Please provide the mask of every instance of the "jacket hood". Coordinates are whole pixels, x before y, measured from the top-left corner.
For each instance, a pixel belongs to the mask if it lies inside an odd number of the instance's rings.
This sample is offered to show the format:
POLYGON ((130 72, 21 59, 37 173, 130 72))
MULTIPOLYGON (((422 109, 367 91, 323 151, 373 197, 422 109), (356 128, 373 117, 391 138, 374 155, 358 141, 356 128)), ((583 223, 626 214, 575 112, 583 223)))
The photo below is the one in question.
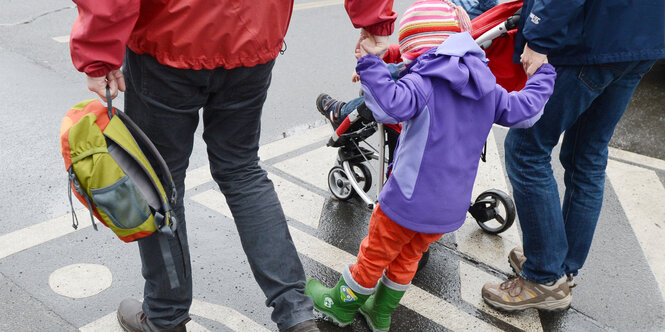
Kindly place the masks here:
POLYGON ((489 60, 485 57, 485 53, 476 43, 468 32, 464 32, 452 35, 436 48, 420 56, 410 67, 410 71, 425 77, 431 77, 441 79, 449 82, 452 89, 464 97, 477 100, 495 90, 496 78, 492 74, 487 64, 489 60))

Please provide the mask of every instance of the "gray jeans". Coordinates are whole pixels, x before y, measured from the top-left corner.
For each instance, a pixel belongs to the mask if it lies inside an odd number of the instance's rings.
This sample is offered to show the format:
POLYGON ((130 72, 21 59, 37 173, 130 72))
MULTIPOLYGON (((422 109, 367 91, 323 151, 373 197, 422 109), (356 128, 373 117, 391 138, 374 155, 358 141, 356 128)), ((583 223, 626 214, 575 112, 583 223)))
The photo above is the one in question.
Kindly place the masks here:
POLYGON ((202 70, 184 70, 161 65, 150 55, 138 55, 127 49, 123 68, 127 85, 125 97, 125 111, 145 132, 155 145, 170 168, 178 193, 178 201, 174 208, 178 221, 177 238, 170 241, 180 283, 180 288, 170 289, 158 242, 153 235, 139 242, 143 276, 145 280, 143 310, 152 322, 167 327, 175 325, 188 317, 192 298, 192 278, 183 202, 185 175, 192 149, 195 131, 199 121, 199 110, 203 107, 204 139, 206 143, 212 176, 222 191, 233 215, 242 245, 255 278, 267 298, 265 305, 275 307, 271 318, 281 330, 313 318, 311 299, 304 294, 305 274, 289 232, 283 211, 273 186, 266 173, 259 165, 258 148, 262 107, 267 95, 274 61, 249 68, 202 70))

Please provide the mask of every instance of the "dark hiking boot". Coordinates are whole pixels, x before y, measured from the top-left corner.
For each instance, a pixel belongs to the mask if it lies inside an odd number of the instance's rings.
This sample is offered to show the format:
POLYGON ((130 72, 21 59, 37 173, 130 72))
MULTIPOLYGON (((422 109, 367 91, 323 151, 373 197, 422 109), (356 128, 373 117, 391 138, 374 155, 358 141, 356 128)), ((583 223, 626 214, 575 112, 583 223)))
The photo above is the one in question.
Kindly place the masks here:
POLYGON ((123 330, 129 332, 186 332, 185 324, 191 319, 189 318, 185 319, 184 321, 173 327, 168 328, 159 326, 151 322, 150 321, 142 310, 142 304, 138 301, 134 299, 125 299, 120 304, 117 313, 117 318, 120 325, 123 330))

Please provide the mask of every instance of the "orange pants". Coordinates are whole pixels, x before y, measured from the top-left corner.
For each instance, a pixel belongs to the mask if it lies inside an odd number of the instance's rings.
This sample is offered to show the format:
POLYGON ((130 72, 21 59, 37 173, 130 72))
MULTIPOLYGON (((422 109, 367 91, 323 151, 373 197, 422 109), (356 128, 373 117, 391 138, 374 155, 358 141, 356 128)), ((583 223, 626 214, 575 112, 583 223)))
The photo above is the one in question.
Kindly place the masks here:
POLYGON ((360 285, 367 288, 373 288, 385 272, 388 279, 399 284, 409 284, 415 275, 420 259, 431 243, 439 239, 444 234, 430 234, 413 231, 403 227, 393 221, 385 215, 378 205, 370 218, 369 233, 361 243, 356 263, 351 267, 350 271, 353 278, 360 285))

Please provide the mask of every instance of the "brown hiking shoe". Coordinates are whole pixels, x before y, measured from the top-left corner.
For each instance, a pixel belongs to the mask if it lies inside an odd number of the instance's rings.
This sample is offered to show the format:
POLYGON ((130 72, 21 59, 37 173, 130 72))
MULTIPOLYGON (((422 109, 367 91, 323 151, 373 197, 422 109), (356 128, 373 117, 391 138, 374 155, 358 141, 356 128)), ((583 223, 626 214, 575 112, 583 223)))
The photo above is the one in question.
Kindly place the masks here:
POLYGON ((559 311, 568 309, 572 301, 572 295, 565 276, 550 285, 534 283, 517 276, 499 284, 488 283, 483 286, 482 291, 482 297, 486 303, 497 310, 511 312, 533 308, 548 311, 559 311))
POLYGON ((523 249, 520 247, 514 247, 510 252, 508 256, 508 261, 514 273, 518 275, 520 274, 523 268, 523 266, 527 259, 524 254, 523 249))
POLYGON ((117 318, 120 325, 123 330, 129 332, 186 332, 185 324, 191 319, 187 318, 175 327, 168 328, 162 327, 155 324, 150 321, 142 310, 142 304, 138 301, 134 299, 126 299, 121 302, 117 311, 117 318))
MULTIPOLYGON (((519 247, 514 247, 510 252, 508 256, 508 261, 513 271, 516 275, 520 275, 522 271, 523 266, 527 259, 524 253, 523 248, 519 247)), ((567 274, 567 280, 569 288, 573 289, 576 285, 572 274, 567 274)))

